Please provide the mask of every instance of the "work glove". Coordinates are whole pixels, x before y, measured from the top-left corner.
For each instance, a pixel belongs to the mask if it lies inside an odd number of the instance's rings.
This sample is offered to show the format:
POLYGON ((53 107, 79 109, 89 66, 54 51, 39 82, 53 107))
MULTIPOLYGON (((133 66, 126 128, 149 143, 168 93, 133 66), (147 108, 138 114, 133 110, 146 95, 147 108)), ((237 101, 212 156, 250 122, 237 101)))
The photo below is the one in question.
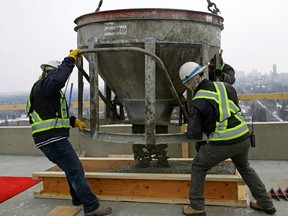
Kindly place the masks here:
POLYGON ((216 69, 215 72, 215 76, 218 77, 222 78, 223 72, 221 69, 216 69))
POLYGON ((87 128, 87 124, 86 126, 85 122, 81 121, 80 119, 76 118, 75 120, 74 127, 78 127, 81 132, 85 131, 84 130, 84 128, 87 128))
POLYGON ((77 59, 79 51, 80 51, 80 48, 77 48, 77 49, 70 51, 69 55, 67 56, 73 58, 75 61, 77 59))

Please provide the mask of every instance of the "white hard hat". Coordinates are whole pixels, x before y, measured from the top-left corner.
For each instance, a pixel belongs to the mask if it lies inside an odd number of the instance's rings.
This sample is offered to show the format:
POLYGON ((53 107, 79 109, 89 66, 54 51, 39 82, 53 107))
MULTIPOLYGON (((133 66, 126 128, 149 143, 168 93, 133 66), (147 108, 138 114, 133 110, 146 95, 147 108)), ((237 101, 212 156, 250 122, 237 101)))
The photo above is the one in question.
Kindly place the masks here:
POLYGON ((61 62, 57 60, 52 60, 50 61, 46 64, 41 64, 41 66, 40 66, 43 71, 45 67, 48 66, 52 67, 56 69, 57 68, 61 65, 61 62))
POLYGON ((179 71, 179 76, 181 80, 182 85, 183 84, 185 83, 193 77, 203 71, 206 67, 207 66, 202 66, 194 62, 185 62, 181 67, 179 71))

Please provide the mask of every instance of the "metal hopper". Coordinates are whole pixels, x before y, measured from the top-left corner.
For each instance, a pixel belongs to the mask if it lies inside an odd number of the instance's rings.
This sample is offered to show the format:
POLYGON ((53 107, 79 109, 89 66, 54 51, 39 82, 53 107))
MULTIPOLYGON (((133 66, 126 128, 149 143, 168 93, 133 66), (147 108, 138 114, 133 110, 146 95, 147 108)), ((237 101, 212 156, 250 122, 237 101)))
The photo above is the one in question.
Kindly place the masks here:
MULTIPOLYGON (((178 95, 182 95, 185 90, 179 81, 178 71, 181 65, 187 61, 194 61, 203 64, 207 63, 215 54, 220 49, 220 33, 223 27, 222 23, 223 19, 216 15, 200 12, 184 10, 160 9, 128 9, 124 10, 118 10, 98 12, 84 15, 74 20, 77 25, 75 29, 78 34, 78 47, 83 49, 94 48, 108 48, 131 47, 145 49, 154 52, 162 61, 167 70, 169 76, 178 95)), ((145 63, 145 55, 140 52, 126 51, 115 52, 103 51, 97 53, 97 62, 99 69, 99 74, 116 95, 120 101, 124 106, 129 118, 132 123, 145 124, 145 72, 149 67, 153 67, 153 63, 149 64, 145 63)), ((167 124, 170 120, 171 113, 173 109, 177 104, 164 73, 160 67, 156 64, 155 79, 151 77, 150 81, 155 82, 156 124, 167 124)), ((90 61, 88 53, 84 55, 90 61)))
MULTIPOLYGON (((78 35, 77 43, 90 65, 89 69, 91 90, 99 85, 92 82, 98 79, 91 77, 99 74, 106 84, 110 87, 124 107, 132 124, 140 124, 145 125, 146 131, 145 143, 155 140, 155 125, 166 125, 170 122, 171 112, 175 106, 181 106, 179 98, 186 89, 180 83, 178 73, 180 66, 187 61, 194 61, 201 64, 206 64, 220 48, 221 34, 223 27, 223 18, 214 14, 186 10, 164 9, 126 9, 97 12, 78 17, 75 21, 76 25, 75 29, 78 35)), ((92 129, 97 130, 97 124, 91 120, 92 129)))

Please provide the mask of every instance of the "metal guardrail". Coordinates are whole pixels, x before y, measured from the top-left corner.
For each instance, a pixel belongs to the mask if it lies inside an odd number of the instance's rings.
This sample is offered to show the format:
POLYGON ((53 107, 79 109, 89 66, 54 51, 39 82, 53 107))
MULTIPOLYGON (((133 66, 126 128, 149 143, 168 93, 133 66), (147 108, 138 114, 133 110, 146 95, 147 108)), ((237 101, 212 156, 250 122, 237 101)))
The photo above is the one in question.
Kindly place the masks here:
MULTIPOLYGON (((0 105, 0 111, 3 110, 25 110, 26 108, 26 104, 15 104, 13 105, 0 105)), ((70 106, 72 108, 77 108, 78 106, 78 102, 72 102, 70 106)), ((90 102, 83 102, 83 107, 88 107, 90 106, 90 102)), ((100 101, 99 104, 100 106, 104 106, 104 102, 102 101, 100 101)))
MULTIPOLYGON (((288 92, 281 92, 277 93, 272 93, 254 94, 242 94, 238 95, 238 97, 240 101, 249 100, 264 100, 283 99, 288 99, 288 92)), ((0 105, 0 111, 3 110, 25 110, 26 108, 26 104, 15 104, 13 105, 0 105)), ((71 108, 77 108, 78 106, 78 102, 72 102, 71 104, 71 108)), ((88 107, 90 106, 90 102, 83 102, 83 107, 88 107)), ((99 106, 104 106, 104 102, 102 101, 98 102, 100 103, 99 106)))
POLYGON ((238 97, 240 101, 247 100, 265 100, 282 99, 288 99, 288 93, 286 92, 280 92, 278 93, 270 93, 254 94, 242 94, 238 95, 238 97))

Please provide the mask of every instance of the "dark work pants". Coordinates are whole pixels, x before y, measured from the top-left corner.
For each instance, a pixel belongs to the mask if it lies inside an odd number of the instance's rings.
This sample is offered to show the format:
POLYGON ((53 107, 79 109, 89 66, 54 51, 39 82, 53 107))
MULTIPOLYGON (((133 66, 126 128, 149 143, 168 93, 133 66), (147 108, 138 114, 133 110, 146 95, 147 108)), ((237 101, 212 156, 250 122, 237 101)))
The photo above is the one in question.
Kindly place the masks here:
POLYGON ((65 172, 70 189, 70 193, 72 197, 72 203, 82 203, 84 208, 84 213, 88 213, 94 211, 99 205, 98 200, 94 194, 91 191, 87 182, 85 178, 84 171, 81 162, 78 157, 76 153, 68 139, 63 139, 40 148, 40 149, 46 156, 49 160, 57 165, 65 172))
POLYGON ((237 169, 245 182, 249 188, 253 196, 263 208, 271 208, 273 205, 272 201, 270 197, 267 193, 264 185, 257 174, 254 170, 250 165, 248 161, 248 154, 250 146, 250 141, 251 140, 247 139, 243 141, 236 144, 219 146, 209 144, 202 145, 198 153, 194 159, 192 165, 191 180, 190 195, 189 193, 190 204, 193 209, 200 210, 204 210, 205 208, 204 188, 205 182, 206 172, 210 169, 215 166, 219 163, 227 159, 231 158, 237 169))

